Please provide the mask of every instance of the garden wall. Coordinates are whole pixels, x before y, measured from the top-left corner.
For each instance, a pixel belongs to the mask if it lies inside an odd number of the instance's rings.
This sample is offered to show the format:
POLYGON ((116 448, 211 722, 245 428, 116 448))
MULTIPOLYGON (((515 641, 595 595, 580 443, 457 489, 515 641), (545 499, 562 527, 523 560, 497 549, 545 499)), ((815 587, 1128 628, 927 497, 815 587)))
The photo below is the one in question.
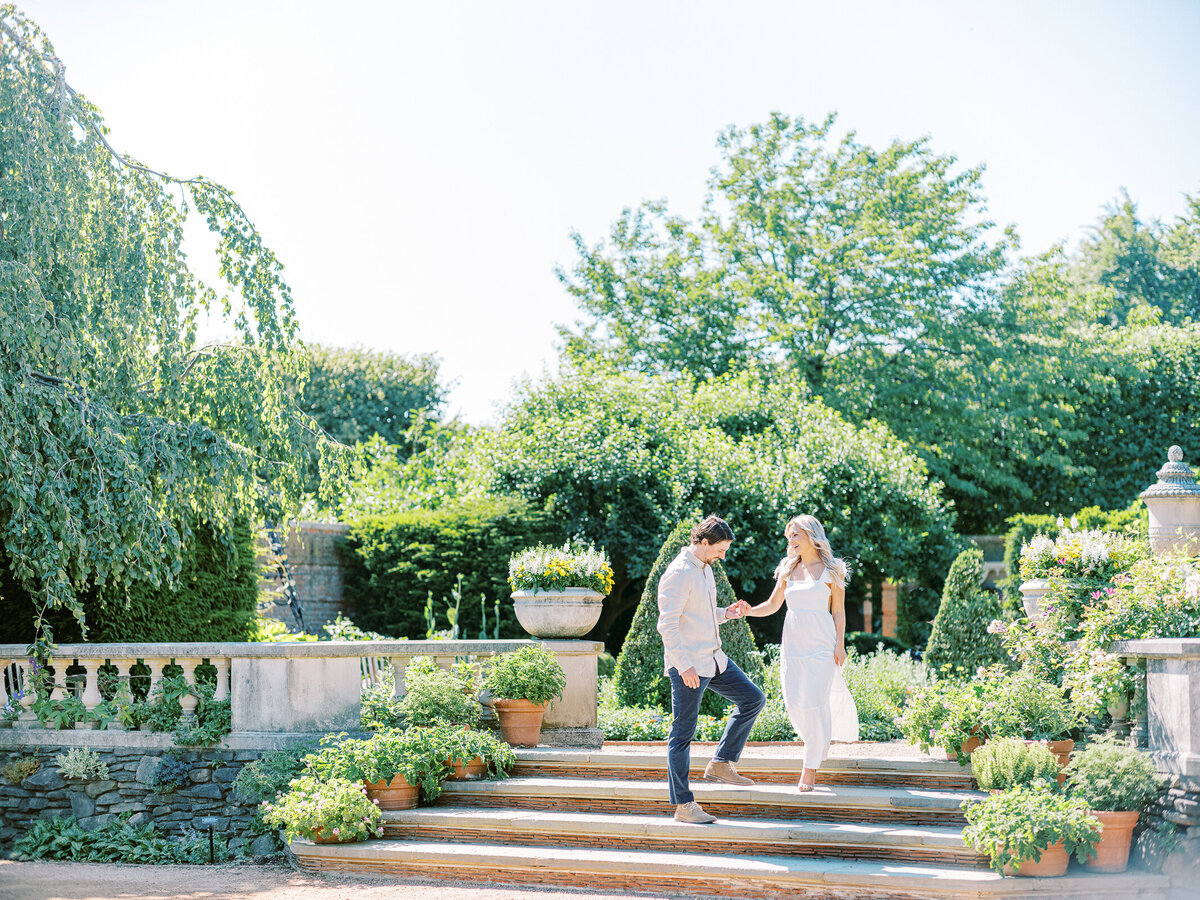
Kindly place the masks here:
POLYGON ((192 750, 175 747, 169 734, 130 734, 126 746, 92 746, 109 771, 107 780, 68 783, 60 774, 54 757, 82 744, 80 733, 73 733, 68 747, 46 741, 47 735, 31 735, 25 744, 19 730, 0 731, 0 772, 18 760, 33 757, 41 764, 39 770, 15 784, 0 773, 0 851, 10 851, 16 838, 27 831, 33 820, 73 815, 86 828, 98 827, 122 813, 130 813, 132 824, 152 823, 168 833, 191 827, 199 829, 199 817, 215 816, 218 820, 213 833, 231 844, 244 840, 251 855, 271 855, 279 846, 272 835, 250 834, 246 829, 255 809, 236 800, 231 785, 244 765, 281 744, 272 741, 272 746, 192 750), (183 763, 177 769, 186 783, 172 790, 155 789, 156 775, 161 782, 160 766, 171 765, 175 759, 183 763))
POLYGON ((1189 890, 1200 881, 1200 778, 1184 776, 1167 776, 1173 780, 1168 791, 1156 804, 1146 811, 1145 816, 1153 830, 1161 832, 1174 832, 1179 844, 1169 856, 1163 856, 1162 848, 1158 848, 1147 833, 1140 844, 1144 860, 1151 868, 1160 869, 1171 876, 1173 884, 1187 885, 1189 890))
MULTIPOLYGON (((343 590, 343 564, 336 554, 334 547, 349 534, 350 526, 344 524, 303 521, 296 523, 285 539, 284 548, 295 589, 300 600, 305 622, 310 632, 317 632, 323 624, 333 622, 340 613, 353 618, 352 612, 347 607, 343 590)), ((265 603, 264 616, 284 622, 292 631, 297 629, 283 591, 283 585, 275 576, 275 557, 269 552, 265 537, 259 536, 259 562, 263 577, 260 586, 260 597, 265 603)))

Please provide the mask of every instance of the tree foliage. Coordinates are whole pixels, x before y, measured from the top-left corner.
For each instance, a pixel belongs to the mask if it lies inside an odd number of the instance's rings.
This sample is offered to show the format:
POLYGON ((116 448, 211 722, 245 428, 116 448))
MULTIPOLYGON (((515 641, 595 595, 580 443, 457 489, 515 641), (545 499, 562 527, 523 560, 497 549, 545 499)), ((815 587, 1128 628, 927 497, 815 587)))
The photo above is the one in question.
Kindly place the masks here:
MULTIPOLYGON (((82 622, 85 608, 78 597, 90 587, 171 583, 180 575, 181 550, 195 521, 204 520, 226 535, 236 515, 276 515, 297 503, 306 457, 318 451, 332 463, 331 447, 313 439, 311 426, 284 388, 286 378, 299 378, 293 306, 280 264, 229 191, 207 178, 171 178, 112 150, 100 111, 65 82, 63 65, 39 30, 11 6, 0 7, 0 327, 0 431, 0 534, 5 562, 21 586, 37 598, 39 610, 68 609, 82 622), (205 284, 189 269, 184 242, 185 222, 195 210, 215 237, 219 284, 205 284), (235 336, 226 344, 203 346, 197 339, 198 326, 209 310, 220 314, 235 336)), ((52 635, 42 627, 37 652, 48 652, 52 635)))
POLYGON ((313 344, 304 347, 310 368, 299 402, 300 407, 336 440, 347 445, 363 442, 376 435, 407 453, 412 451, 412 441, 421 435, 411 429, 423 419, 438 421, 447 393, 446 386, 440 382, 437 358, 429 354, 409 357, 385 351, 334 347, 313 344))
MULTIPOLYGON (((616 579, 596 634, 603 635, 616 616, 636 603, 664 533, 695 512, 715 512, 728 519, 738 537, 737 550, 726 569, 741 594, 769 589, 772 570, 785 551, 782 530, 788 518, 810 511, 823 521, 838 554, 850 557, 860 576, 851 582, 856 590, 876 577, 938 585, 954 555, 953 518, 923 465, 877 422, 856 428, 814 398, 797 382, 778 379, 769 384, 753 372, 701 382, 628 373, 614 374, 586 367, 564 370, 558 377, 522 387, 498 432, 480 438, 481 471, 490 473, 492 491, 517 494, 546 510, 568 535, 590 541, 610 552, 616 579)), ((905 602, 922 603, 921 591, 913 591, 905 602)))
MULTIPOLYGON (((614 675, 617 698, 622 705, 633 707, 657 707, 665 711, 670 709, 670 682, 664 675, 664 648, 657 627, 659 612, 657 597, 660 578, 682 548, 691 543, 690 533, 698 518, 683 520, 670 530, 648 575, 632 625, 619 654, 614 675)), ((763 682, 763 664, 747 621, 743 619, 729 622, 720 626, 722 649, 756 684, 763 682)), ((712 565, 717 591, 718 606, 728 606, 737 599, 722 564, 718 561, 712 565)), ((728 702, 713 692, 705 692, 701 708, 702 715, 720 715, 728 702)), ((738 550, 736 542, 731 556, 738 550)))

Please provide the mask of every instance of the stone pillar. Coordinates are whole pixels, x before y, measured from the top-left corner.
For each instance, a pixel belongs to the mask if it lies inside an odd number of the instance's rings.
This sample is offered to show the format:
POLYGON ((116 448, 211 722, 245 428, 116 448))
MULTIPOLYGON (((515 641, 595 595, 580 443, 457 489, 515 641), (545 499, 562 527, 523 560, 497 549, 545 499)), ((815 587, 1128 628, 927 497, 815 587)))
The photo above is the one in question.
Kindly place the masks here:
POLYGON ((230 661, 226 658, 221 657, 209 660, 216 670, 216 682, 214 696, 213 700, 220 701, 228 700, 230 696, 229 684, 230 672, 230 661))
POLYGON ((321 658, 322 646, 317 642, 288 647, 297 656, 290 658, 233 658, 232 663, 232 732, 333 732, 358 729, 360 725, 361 678, 359 658, 355 657, 321 658))
MULTIPOLYGON (((5 684, 7 671, 11 661, 0 656, 0 706, 6 705, 9 699, 5 684)), ((14 683, 14 692, 17 689, 14 683)))
POLYGON ((1168 450, 1168 461, 1158 472, 1158 482, 1138 495, 1145 501, 1149 514, 1149 537, 1152 550, 1157 555, 1177 553, 1188 556, 1200 555, 1200 487, 1190 467, 1183 460, 1183 449, 1176 444, 1168 450))
POLYGON ((147 699, 151 698, 156 686, 163 676, 163 670, 169 661, 169 659, 163 658, 146 658, 142 660, 150 669, 150 679, 147 694, 147 699))
POLYGON ((863 631, 868 633, 873 631, 873 604, 871 600, 864 600, 862 603, 863 631))
POLYGON ((196 692, 195 671, 200 661, 194 658, 182 658, 177 660, 177 664, 182 668, 182 672, 185 683, 188 687, 188 691, 181 696, 179 700, 182 710, 182 719, 191 720, 194 716, 199 698, 196 692))
POLYGON ((882 614, 881 633, 887 637, 895 638, 897 633, 898 591, 897 586, 889 581, 884 581, 882 589, 882 614))

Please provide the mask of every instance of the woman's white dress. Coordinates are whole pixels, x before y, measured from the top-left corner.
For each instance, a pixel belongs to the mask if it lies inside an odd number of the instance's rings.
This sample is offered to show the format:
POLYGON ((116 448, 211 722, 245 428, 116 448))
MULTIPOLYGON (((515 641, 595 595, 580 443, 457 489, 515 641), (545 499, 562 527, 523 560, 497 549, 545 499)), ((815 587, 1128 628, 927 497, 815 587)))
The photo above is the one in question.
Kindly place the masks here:
POLYGON ((829 607, 832 588, 832 575, 827 569, 818 580, 789 578, 785 587, 786 615, 783 630, 781 652, 781 679, 786 710, 793 727, 804 744, 804 767, 817 769, 827 754, 831 740, 858 741, 858 717, 854 701, 845 683, 841 668, 834 662, 835 626, 829 607))

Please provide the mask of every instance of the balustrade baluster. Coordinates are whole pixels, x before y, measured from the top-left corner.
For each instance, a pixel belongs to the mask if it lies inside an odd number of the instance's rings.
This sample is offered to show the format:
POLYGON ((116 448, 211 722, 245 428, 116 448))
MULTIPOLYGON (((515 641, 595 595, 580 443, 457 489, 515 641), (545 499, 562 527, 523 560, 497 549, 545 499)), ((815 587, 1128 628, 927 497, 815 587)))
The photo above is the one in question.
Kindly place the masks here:
POLYGON ((17 661, 16 667, 19 674, 20 690, 20 698, 19 702, 23 709, 19 716, 17 724, 26 727, 34 727, 37 722, 37 718, 31 707, 37 699, 29 664, 17 661))
POLYGON ((229 658, 217 658, 209 660, 216 669, 216 685, 214 695, 214 700, 221 701, 230 699, 230 688, 229 684, 231 665, 229 658))
MULTIPOLYGON (((9 697, 6 687, 7 674, 9 670, 10 660, 0 657, 0 707, 7 704, 9 697)), ((16 686, 14 680, 14 695, 15 697, 16 686)))
POLYGON ((194 716, 199 699, 195 691, 196 684, 195 677, 195 671, 201 660, 193 658, 183 658, 175 661, 183 670, 183 678, 188 687, 189 691, 180 697, 180 703, 183 711, 182 716, 185 720, 191 720, 194 716))
POLYGON ((402 698, 406 692, 405 675, 409 660, 409 656, 404 656, 398 657, 394 656, 389 658, 393 668, 394 680, 394 686, 392 694, 394 700, 398 700, 402 698))
POLYGON ((156 686, 163 676, 163 670, 169 661, 169 658, 143 658, 143 662, 150 668, 150 680, 147 695, 148 699, 152 697, 156 686))
POLYGON ((99 688, 99 670, 105 660, 99 659, 83 659, 79 664, 85 669, 84 686, 81 699, 85 707, 89 713, 93 710, 102 702, 103 698, 99 688))

